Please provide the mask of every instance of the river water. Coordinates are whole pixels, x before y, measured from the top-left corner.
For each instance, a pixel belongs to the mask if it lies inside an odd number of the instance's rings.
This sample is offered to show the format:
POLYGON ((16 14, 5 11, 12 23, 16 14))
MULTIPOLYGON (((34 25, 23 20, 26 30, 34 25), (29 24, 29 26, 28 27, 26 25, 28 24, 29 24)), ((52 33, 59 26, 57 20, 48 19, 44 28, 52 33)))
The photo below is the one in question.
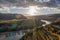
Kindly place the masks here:
POLYGON ((18 40, 22 38, 22 37, 26 34, 21 31, 19 33, 19 34, 15 32, 12 32, 8 33, 8 37, 5 36, 7 35, 0 35, 0 40, 18 40))

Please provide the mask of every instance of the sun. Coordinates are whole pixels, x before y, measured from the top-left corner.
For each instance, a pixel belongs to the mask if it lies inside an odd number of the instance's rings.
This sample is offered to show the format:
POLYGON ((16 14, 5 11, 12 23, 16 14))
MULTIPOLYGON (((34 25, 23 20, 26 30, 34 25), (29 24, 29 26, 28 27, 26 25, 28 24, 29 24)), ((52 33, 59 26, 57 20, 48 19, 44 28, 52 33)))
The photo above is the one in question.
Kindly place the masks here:
POLYGON ((28 12, 26 12, 30 15, 35 15, 35 14, 37 11, 37 6, 29 6, 28 8, 28 12))

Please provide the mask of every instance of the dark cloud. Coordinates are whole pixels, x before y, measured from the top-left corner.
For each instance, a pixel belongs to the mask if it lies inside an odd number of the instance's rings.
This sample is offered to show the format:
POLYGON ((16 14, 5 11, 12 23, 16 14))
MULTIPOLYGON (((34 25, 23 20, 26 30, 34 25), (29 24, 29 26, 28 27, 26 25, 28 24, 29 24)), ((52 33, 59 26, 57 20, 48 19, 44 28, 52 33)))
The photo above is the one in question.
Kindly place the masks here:
POLYGON ((55 0, 50 0, 50 1, 43 4, 46 6, 52 7, 50 6, 54 7, 57 7, 57 4, 55 0))
POLYGON ((25 0, 27 1, 23 0, 0 0, 0 7, 1 5, 6 6, 22 6, 23 7, 31 5, 36 5, 43 6, 54 7, 58 7, 60 4, 60 0, 50 0, 49 2, 45 2, 41 3, 34 0, 25 0), (59 4, 59 5, 58 6, 58 4, 59 4))

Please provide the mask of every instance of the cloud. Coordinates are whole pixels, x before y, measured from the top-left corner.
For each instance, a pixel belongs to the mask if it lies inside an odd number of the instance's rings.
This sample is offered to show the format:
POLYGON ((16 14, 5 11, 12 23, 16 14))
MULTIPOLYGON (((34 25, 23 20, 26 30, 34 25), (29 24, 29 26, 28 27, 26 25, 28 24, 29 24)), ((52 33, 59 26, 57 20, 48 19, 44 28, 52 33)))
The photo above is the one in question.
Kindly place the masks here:
POLYGON ((42 8, 38 10, 42 13, 60 13, 60 9, 58 9, 56 8, 60 8, 60 0, 42 0, 44 1, 40 0, 0 0, 0 12, 5 13, 23 13, 27 12, 28 9, 26 7, 33 5, 34 7, 36 5, 40 7, 44 7, 46 8, 42 8))
POLYGON ((9 12, 9 8, 7 7, 2 7, 1 9, 0 7, 0 12, 9 12))
POLYGON ((43 3, 44 2, 49 2, 51 0, 35 0, 35 1, 43 3))
POLYGON ((0 7, 1 5, 6 6, 17 6, 22 7, 20 6, 25 7, 31 5, 37 5, 42 6, 55 7, 60 7, 60 0, 42 0, 44 1, 40 0, 0 0, 0 7))
POLYGON ((47 14, 45 13, 50 14, 60 13, 60 9, 56 8, 44 7, 42 8, 41 8, 38 10, 40 14, 41 13, 47 14))
MULTIPOLYGON (((27 13, 29 8, 25 7, 27 8, 23 7, 3 7, 5 8, 0 8, 0 13, 13 13, 22 14, 20 13, 24 14, 22 13, 27 13)), ((40 13, 45 14, 51 14, 60 13, 60 9, 56 8, 46 7, 42 7, 38 9, 36 9, 38 13, 36 14, 42 14, 40 13)))

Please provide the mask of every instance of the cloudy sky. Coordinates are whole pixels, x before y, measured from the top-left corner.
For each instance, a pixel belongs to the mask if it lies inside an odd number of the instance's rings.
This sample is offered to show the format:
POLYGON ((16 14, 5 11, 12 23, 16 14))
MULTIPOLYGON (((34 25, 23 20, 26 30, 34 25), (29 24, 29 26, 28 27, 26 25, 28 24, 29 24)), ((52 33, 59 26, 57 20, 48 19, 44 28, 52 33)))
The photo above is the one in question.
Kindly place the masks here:
POLYGON ((51 14, 56 13, 60 13, 60 0, 0 0, 0 12, 3 13, 24 13, 28 11, 28 9, 26 9, 27 7, 32 6, 39 6, 37 7, 41 8, 36 10, 40 13, 47 13, 51 14))

